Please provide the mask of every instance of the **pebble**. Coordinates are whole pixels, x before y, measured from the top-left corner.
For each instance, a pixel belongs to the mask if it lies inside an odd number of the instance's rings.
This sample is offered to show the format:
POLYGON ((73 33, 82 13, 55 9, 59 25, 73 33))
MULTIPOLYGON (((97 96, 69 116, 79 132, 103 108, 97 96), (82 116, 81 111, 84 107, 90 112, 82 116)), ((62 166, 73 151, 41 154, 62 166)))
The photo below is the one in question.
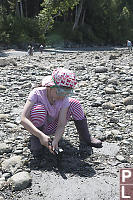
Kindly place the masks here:
POLYGON ((126 162, 125 158, 121 155, 117 155, 116 158, 118 160, 121 162, 126 162))
POLYGON ((2 85, 0 85, 0 91, 5 90, 6 90, 6 87, 2 85))
POLYGON ((0 200, 5 200, 4 197, 0 196, 0 200))
POLYGON ((2 119, 6 120, 9 116, 8 114, 0 114, 0 119, 2 119))
POLYGON ((114 88, 112 87, 106 87, 105 90, 106 93, 109 94, 115 94, 116 92, 114 88))
POLYGON ((130 105, 126 106, 126 112, 131 113, 133 113, 133 105, 130 105))
POLYGON ((115 106, 113 103, 109 102, 105 103, 103 103, 102 106, 103 109, 107 109, 112 110, 116 107, 115 106))
POLYGON ((3 172, 2 177, 4 177, 4 179, 8 179, 11 175, 11 173, 4 173, 3 172))
POLYGON ((9 146, 5 143, 0 143, 0 154, 7 153, 8 153, 12 151, 12 147, 9 146))
POLYGON ((102 66, 98 66, 97 68, 96 66, 95 73, 104 73, 108 71, 108 69, 106 67, 102 66))
POLYGON ((18 155, 23 153, 23 150, 16 150, 15 149, 14 154, 17 154, 18 155))
POLYGON ((124 99, 123 102, 125 106, 129 105, 133 105, 133 97, 128 97, 124 99))

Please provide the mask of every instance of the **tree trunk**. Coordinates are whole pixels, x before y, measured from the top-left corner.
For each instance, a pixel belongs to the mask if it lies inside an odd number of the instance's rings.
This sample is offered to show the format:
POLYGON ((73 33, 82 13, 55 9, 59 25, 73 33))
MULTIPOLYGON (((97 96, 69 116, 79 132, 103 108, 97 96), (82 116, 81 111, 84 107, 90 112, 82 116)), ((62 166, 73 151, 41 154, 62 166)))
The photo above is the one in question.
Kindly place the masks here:
POLYGON ((82 25, 84 25, 85 16, 86 12, 86 8, 83 13, 82 20, 82 25))
POLYGON ((63 17, 64 20, 63 20, 65 24, 66 20, 66 14, 64 14, 63 17))
POLYGON ((73 32, 77 27, 79 22, 80 16, 82 11, 83 3, 84 0, 80 0, 80 3, 78 8, 75 14, 75 22, 73 26, 73 32))
POLYGON ((20 17, 20 18, 24 16, 23 11, 23 9, 22 0, 19 1, 21 2, 19 2, 16 0, 16 16, 20 17))
POLYGON ((21 16, 20 14, 21 18, 25 15, 23 15, 23 9, 22 0, 20 2, 20 12, 21 16))
POLYGON ((40 9, 40 0, 39 0, 35 3, 37 3, 36 8, 36 15, 39 13, 40 9))
MULTIPOLYGON (((48 21, 44 31, 44 33, 46 33, 50 24, 51 20, 50 18, 49 21, 48 21)), ((54 17, 53 15, 53 19, 54 19, 60 15, 60 13, 56 14, 54 17)))
POLYGON ((27 4, 27 0, 25 0, 25 17, 27 18, 28 17, 28 13, 27 4))
POLYGON ((20 15, 19 4, 17 0, 16 1, 16 16, 19 17, 20 17, 20 15))

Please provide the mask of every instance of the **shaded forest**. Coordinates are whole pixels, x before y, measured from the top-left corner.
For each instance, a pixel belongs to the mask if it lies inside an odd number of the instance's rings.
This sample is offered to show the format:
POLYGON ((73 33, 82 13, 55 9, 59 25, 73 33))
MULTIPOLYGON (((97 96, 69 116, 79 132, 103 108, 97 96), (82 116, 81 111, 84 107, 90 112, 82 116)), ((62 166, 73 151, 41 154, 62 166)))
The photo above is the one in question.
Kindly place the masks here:
POLYGON ((9 44, 24 45, 28 43, 40 43, 48 45, 66 45, 69 43, 85 45, 122 45, 128 39, 132 40, 133 36, 133 1, 131 0, 88 0, 22 0, 0 0, 0 44, 9 44))

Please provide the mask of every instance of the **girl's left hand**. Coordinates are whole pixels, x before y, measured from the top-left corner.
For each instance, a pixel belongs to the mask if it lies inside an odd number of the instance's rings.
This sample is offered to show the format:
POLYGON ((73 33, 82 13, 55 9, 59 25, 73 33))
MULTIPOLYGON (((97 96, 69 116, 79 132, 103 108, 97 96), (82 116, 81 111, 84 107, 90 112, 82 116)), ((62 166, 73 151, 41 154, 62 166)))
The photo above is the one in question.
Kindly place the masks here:
POLYGON ((58 142, 54 139, 52 142, 52 149, 54 153, 54 150, 58 150, 58 142))

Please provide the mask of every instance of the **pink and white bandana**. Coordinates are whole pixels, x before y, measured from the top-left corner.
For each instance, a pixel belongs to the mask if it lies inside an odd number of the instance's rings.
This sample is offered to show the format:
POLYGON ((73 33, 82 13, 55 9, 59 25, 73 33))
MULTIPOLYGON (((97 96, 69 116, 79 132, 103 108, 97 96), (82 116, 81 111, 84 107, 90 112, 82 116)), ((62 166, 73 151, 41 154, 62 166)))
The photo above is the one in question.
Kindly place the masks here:
POLYGON ((58 68, 53 71, 52 76, 48 76, 43 79, 42 82, 42 86, 51 86, 51 87, 55 85, 61 86, 65 86, 70 88, 74 88, 77 83, 75 75, 73 72, 67 69, 63 68, 58 68))
POLYGON ((50 87, 55 86, 55 84, 52 78, 52 76, 47 76, 43 78, 42 81, 42 86, 46 86, 45 87, 49 86, 50 87))

